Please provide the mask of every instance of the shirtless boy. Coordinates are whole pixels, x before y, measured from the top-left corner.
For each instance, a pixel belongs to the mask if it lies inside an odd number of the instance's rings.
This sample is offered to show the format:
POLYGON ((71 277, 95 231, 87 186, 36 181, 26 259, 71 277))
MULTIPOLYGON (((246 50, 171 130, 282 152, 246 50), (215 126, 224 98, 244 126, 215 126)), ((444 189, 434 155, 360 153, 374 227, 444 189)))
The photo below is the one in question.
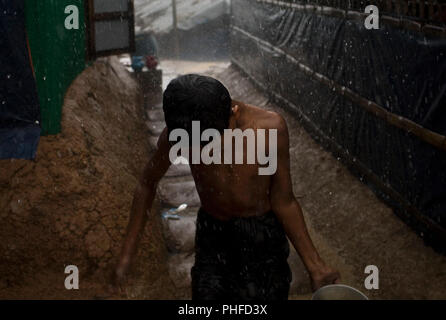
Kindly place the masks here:
POLYGON ((297 251, 310 274, 312 286, 314 290, 324 285, 337 283, 340 277, 338 272, 325 264, 318 254, 308 234, 300 206, 293 193, 290 174, 289 139, 286 121, 278 114, 231 99, 228 90, 218 81, 209 77, 191 74, 176 78, 170 82, 163 95, 163 107, 167 126, 159 138, 157 150, 146 166, 134 196, 127 232, 117 267, 114 273, 114 285, 119 288, 122 284, 136 249, 138 237, 143 229, 156 192, 157 185, 170 166, 169 151, 173 143, 168 136, 175 129, 183 129, 190 133, 192 121, 200 121, 200 131, 210 128, 216 129, 223 135, 223 129, 277 129, 277 169, 273 175, 258 175, 259 164, 202 164, 189 164, 201 202, 201 207, 197 216, 197 227, 195 241, 195 263, 191 271, 192 281, 192 298, 199 300, 229 299, 234 300, 287 300, 292 275, 287 261, 289 250, 287 237, 297 251))

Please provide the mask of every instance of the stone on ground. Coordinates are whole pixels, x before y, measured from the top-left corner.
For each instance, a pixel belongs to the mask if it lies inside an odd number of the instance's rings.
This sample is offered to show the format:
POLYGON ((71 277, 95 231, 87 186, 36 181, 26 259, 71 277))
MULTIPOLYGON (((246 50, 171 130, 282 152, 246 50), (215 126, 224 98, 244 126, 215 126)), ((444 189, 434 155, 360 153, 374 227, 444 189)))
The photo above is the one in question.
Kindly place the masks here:
POLYGON ((194 253, 194 245, 196 225, 196 217, 188 215, 189 216, 183 216, 180 212, 180 219, 178 220, 168 219, 162 218, 163 230, 163 234, 169 251, 173 253, 194 253))
POLYGON ((150 121, 164 121, 164 113, 162 109, 153 109, 147 111, 147 116, 150 121))
POLYGON ((158 190, 158 194, 161 201, 165 204, 170 207, 177 207, 185 202, 189 206, 195 207, 200 205, 200 200, 198 194, 196 190, 194 181, 175 182, 171 182, 164 180, 159 185, 158 190))
POLYGON ((153 136, 148 138, 149 145, 151 148, 153 150, 157 148, 158 137, 155 137, 153 136))
POLYGON ((147 121, 146 124, 150 134, 157 137, 161 134, 165 127, 166 126, 164 121, 147 121))
POLYGON ((189 165, 183 164, 178 164, 176 165, 172 164, 169 168, 166 174, 166 176, 171 177, 178 177, 190 175, 191 173, 189 165))
POLYGON ((176 288, 179 292, 183 299, 190 299, 191 291, 191 269, 194 263, 195 259, 195 255, 193 254, 182 253, 173 255, 168 258, 168 265, 169 275, 173 282, 176 288))

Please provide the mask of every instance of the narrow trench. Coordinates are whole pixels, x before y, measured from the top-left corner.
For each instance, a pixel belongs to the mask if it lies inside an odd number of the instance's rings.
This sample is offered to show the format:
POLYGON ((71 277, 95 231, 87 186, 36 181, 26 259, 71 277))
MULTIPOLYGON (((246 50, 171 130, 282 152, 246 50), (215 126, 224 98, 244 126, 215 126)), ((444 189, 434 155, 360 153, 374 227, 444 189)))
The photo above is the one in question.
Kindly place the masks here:
MULTIPOLYGON (((375 264, 383 267, 382 290, 368 291, 367 295, 373 299, 384 299, 398 296, 412 298, 425 296, 440 297, 443 291, 441 281, 435 283, 428 289, 424 284, 436 271, 439 265, 444 265, 444 259, 430 248, 426 247, 421 239, 400 220, 395 217, 391 209, 372 193, 370 189, 359 180, 330 153, 317 144, 303 128, 294 115, 270 102, 265 93, 258 90, 246 76, 228 62, 198 62, 166 60, 161 62, 160 68, 163 72, 163 90, 170 80, 181 74, 198 73, 215 77, 227 86, 232 98, 282 114, 287 121, 290 134, 291 173, 294 191, 303 209, 306 222, 313 241, 322 257, 341 272, 342 283, 358 288, 364 288, 364 268, 366 264, 375 264), (406 278, 411 278, 413 290, 409 291, 399 284, 406 278), (392 243, 386 242, 386 250, 382 251, 381 239, 392 239, 392 243), (338 230, 362 229, 359 235, 338 230), (424 256, 423 262, 419 260, 418 256, 424 256), (424 270, 415 274, 413 270, 424 270), (402 259, 392 259, 396 255, 402 259)), ((161 216, 165 212, 184 203, 188 205, 187 209, 179 213, 180 220, 173 220, 161 218, 164 237, 168 252, 167 262, 169 277, 175 288, 175 298, 190 299, 190 270, 194 261, 194 241, 196 213, 200 203, 188 165, 179 165, 171 167, 159 185, 157 194, 160 204, 157 214, 161 216)), ((289 295, 289 299, 311 299, 311 289, 308 274, 295 250, 291 247, 289 261, 293 276, 289 295)), ((146 97, 146 108, 149 139, 152 149, 156 147, 157 138, 164 125, 162 106, 162 92, 161 87, 158 93, 146 97)))
MULTIPOLYGON (((200 205, 199 197, 188 165, 183 164, 171 165, 165 176, 158 185, 157 196, 160 205, 156 206, 154 214, 161 216, 162 231, 167 249, 167 267, 171 283, 164 283, 168 286, 174 284, 176 299, 191 299, 191 285, 190 270, 194 262, 194 243, 196 214, 200 205), (184 204, 188 205, 186 209, 176 214, 176 219, 165 216, 168 212, 184 204)), ((218 61, 214 62, 198 62, 175 60, 166 60, 161 62, 160 68, 163 72, 162 77, 162 87, 155 89, 156 91, 144 94, 145 102, 146 123, 151 150, 155 150, 158 138, 165 126, 164 115, 162 109, 162 93, 170 81, 179 75, 189 73, 198 73, 216 77, 228 70, 230 63, 218 61)), ((295 253, 290 255, 289 262, 292 267, 294 280, 290 293, 290 299, 308 299, 311 295, 309 284, 301 285, 306 282, 306 273, 300 260, 295 253)), ((269 100, 255 90, 249 97, 250 102, 256 101, 259 106, 264 106, 269 100)))

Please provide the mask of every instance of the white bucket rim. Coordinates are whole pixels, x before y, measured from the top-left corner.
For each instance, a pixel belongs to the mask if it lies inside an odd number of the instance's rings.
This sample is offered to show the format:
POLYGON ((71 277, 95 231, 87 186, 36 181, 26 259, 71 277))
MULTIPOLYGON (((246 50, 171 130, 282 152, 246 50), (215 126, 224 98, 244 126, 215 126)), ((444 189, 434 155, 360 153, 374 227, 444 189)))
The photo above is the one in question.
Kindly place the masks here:
POLYGON ((357 289, 348 285, 342 284, 329 284, 331 285, 327 285, 320 288, 314 292, 311 298, 311 300, 314 300, 314 298, 319 292, 321 290, 325 288, 336 287, 342 287, 350 289, 354 291, 364 298, 365 300, 369 300, 369 299, 364 293, 357 289))

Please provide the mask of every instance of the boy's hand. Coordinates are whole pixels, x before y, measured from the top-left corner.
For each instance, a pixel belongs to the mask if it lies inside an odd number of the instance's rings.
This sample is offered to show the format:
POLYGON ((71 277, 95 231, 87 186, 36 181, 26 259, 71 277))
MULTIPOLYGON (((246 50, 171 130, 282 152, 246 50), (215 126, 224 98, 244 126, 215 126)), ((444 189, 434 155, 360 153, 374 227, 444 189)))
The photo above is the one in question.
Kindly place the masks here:
POLYGON ((320 288, 327 285, 331 284, 335 284, 339 283, 340 279, 340 275, 338 271, 328 266, 324 265, 310 273, 312 289, 315 291, 320 288))

